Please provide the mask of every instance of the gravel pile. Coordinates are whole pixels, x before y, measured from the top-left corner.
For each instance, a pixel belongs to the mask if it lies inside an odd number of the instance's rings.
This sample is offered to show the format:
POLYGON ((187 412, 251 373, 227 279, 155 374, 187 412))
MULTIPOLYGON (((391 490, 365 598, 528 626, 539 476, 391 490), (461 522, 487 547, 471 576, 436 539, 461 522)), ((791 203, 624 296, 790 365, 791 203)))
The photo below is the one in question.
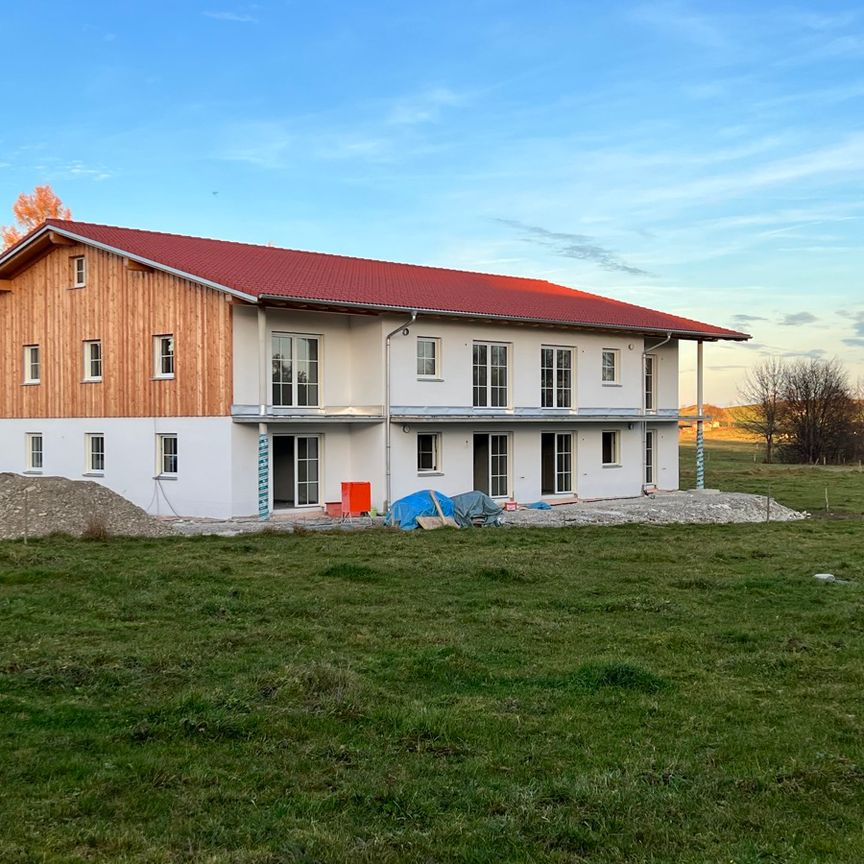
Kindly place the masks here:
POLYGON ((0 472, 0 539, 17 539, 25 536, 25 500, 27 532, 31 538, 57 532, 78 536, 86 532, 104 533, 110 536, 166 536, 174 533, 168 526, 148 515, 143 510, 109 489, 92 481, 74 480, 58 477, 35 477, 0 472))
POLYGON ((808 515, 787 508, 770 499, 770 508, 766 508, 766 497, 742 493, 725 493, 714 490, 658 493, 654 496, 610 501, 586 502, 556 506, 547 511, 523 509, 505 514, 505 524, 513 526, 541 526, 558 527, 572 525, 602 525, 636 523, 673 524, 704 524, 764 522, 770 513, 770 521, 790 521, 804 519, 808 515))

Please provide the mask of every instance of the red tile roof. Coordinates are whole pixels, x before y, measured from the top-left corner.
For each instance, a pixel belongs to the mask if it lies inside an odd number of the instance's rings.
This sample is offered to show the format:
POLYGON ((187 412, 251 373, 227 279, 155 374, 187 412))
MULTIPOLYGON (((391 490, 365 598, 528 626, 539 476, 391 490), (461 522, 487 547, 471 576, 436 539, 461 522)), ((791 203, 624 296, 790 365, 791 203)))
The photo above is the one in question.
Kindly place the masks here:
MULTIPOLYGON (((423 311, 557 323, 566 325, 662 332, 672 331, 677 336, 740 340, 749 338, 746 334, 603 297, 541 280, 347 257, 64 220, 50 219, 45 225, 69 235, 224 288, 254 298, 272 298, 394 310, 423 311)), ((12 249, 27 245, 27 238, 12 249)))

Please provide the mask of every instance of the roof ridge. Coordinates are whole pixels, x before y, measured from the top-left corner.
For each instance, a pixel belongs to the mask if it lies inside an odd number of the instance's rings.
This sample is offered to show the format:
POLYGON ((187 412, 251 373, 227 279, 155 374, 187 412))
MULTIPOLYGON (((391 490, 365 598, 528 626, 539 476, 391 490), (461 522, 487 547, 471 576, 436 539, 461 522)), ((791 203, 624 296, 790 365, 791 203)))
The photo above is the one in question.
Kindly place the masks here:
POLYGON ((264 249, 371 263, 438 271, 500 278, 553 285, 577 292, 582 290, 564 286, 546 279, 486 271, 463 269, 434 265, 384 259, 271 245, 260 243, 251 243, 205 236, 153 230, 106 224, 86 222, 74 219, 67 220, 51 217, 45 220, 45 224, 61 227, 68 225, 79 225, 89 227, 132 232, 132 233, 156 235, 163 237, 200 240, 233 246, 260 249, 264 249))

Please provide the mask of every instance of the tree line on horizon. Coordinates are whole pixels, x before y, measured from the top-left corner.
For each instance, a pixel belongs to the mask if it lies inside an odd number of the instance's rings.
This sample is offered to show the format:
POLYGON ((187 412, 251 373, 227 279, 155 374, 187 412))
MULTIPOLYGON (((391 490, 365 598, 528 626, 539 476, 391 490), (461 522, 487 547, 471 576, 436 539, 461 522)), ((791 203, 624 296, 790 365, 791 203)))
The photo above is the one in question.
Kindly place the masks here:
POLYGON ((801 358, 790 360, 774 356, 767 358, 748 372, 737 394, 749 410, 740 414, 736 425, 765 441, 766 451, 765 461, 769 463, 776 461, 803 464, 843 464, 864 459, 864 392, 852 385, 847 371, 839 359, 801 358))

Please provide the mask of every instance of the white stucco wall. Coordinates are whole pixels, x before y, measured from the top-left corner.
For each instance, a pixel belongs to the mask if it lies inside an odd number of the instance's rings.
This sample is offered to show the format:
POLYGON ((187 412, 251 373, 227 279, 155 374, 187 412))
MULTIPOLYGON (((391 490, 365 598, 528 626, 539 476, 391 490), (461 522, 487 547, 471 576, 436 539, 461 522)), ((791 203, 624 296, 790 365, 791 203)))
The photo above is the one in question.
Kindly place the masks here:
POLYGON ((152 514, 227 517, 236 514, 232 480, 232 440, 234 425, 229 418, 72 418, 9 420, 0 421, 0 471, 25 472, 25 433, 40 433, 43 437, 43 475, 58 475, 70 478, 91 480, 106 486, 152 514), (176 477, 156 479, 156 434, 177 434, 179 471, 176 477), (103 434, 105 450, 105 470, 100 476, 85 473, 85 433, 103 434))

